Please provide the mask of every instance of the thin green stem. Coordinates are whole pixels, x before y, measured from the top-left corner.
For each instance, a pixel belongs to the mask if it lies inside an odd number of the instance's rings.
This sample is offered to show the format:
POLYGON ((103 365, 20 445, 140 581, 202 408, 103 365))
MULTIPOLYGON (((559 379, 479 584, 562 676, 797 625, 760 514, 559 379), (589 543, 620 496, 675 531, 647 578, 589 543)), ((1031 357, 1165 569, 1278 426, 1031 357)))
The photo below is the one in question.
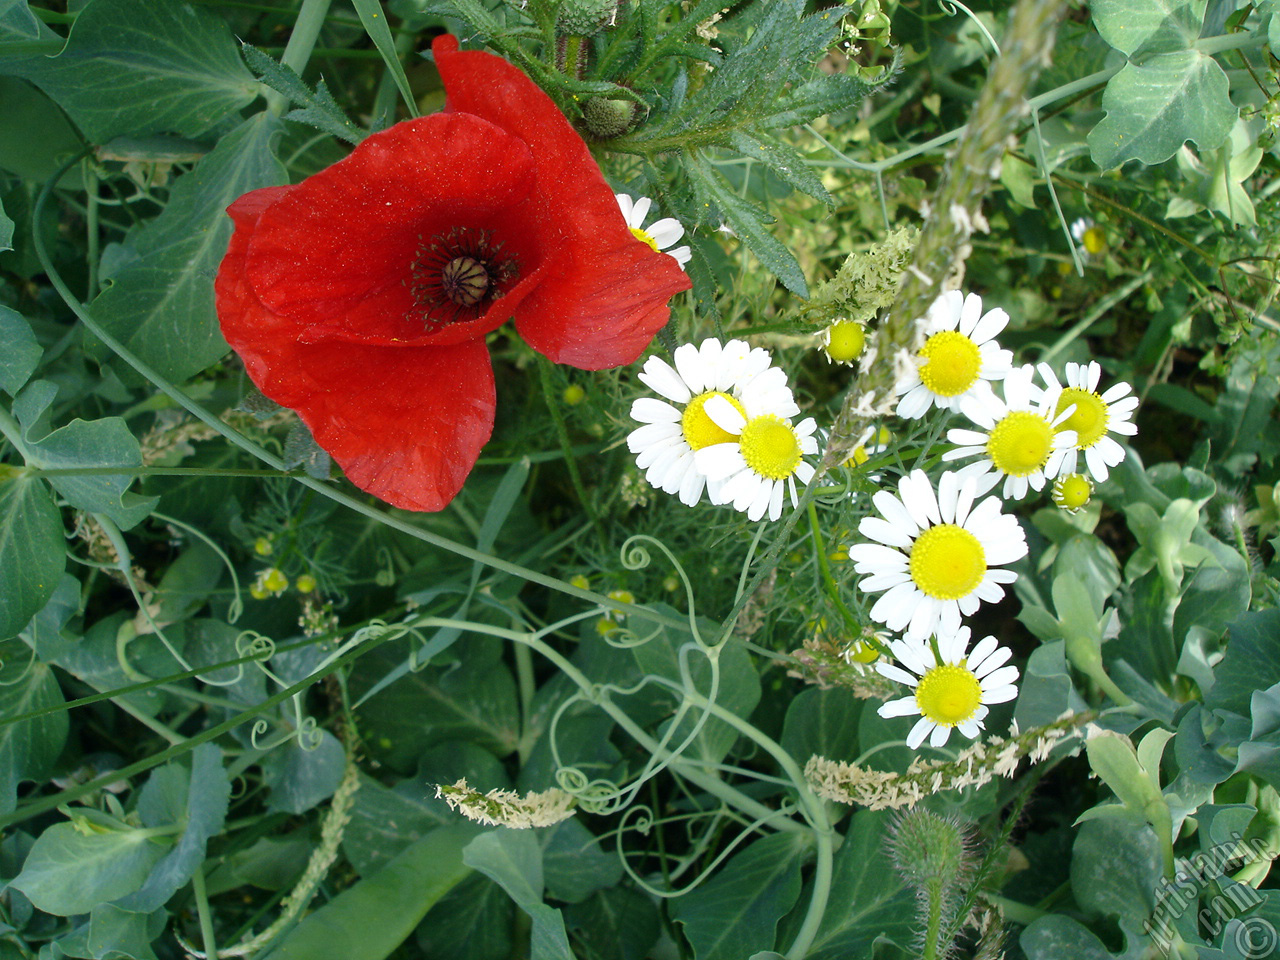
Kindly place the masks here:
POLYGON ((542 390, 547 408, 551 415, 572 485, 581 507, 596 528, 603 546, 608 550, 608 541, 600 519, 595 512, 579 473, 576 458, 570 454, 571 444, 568 432, 551 377, 551 362, 539 353, 537 359, 542 390))
MULTIPOLYGON (((280 62, 299 75, 303 73, 310 59, 320 32, 329 11, 331 0, 304 0, 280 62)), ((275 90, 271 90, 265 94, 269 111, 276 116, 282 116, 288 105, 287 98, 275 90)))
POLYGON ((204 864, 199 864, 192 876, 192 889, 196 903, 200 926, 203 950, 208 957, 217 957, 217 949, 212 917, 209 906, 204 874, 204 864))

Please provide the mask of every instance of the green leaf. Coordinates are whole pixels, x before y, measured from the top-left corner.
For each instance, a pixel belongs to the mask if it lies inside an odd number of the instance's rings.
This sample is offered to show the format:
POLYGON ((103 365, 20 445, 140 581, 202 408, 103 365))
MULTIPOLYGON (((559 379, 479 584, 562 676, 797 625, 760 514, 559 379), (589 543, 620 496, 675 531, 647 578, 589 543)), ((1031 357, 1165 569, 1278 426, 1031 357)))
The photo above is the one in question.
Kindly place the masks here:
POLYGON ((411 116, 417 116, 417 105, 395 45, 382 5, 376 0, 351 0, 358 16, 367 33, 382 57, 384 63, 402 96, 411 116))
POLYGON ((1228 139, 1218 151, 1206 151, 1206 158, 1197 157, 1187 146, 1177 152, 1177 162, 1185 182, 1177 197, 1171 199, 1166 211, 1166 217, 1173 218, 1190 215, 1204 209, 1222 214, 1235 224, 1248 227, 1257 226, 1253 200, 1243 184, 1257 169, 1264 152, 1251 134, 1247 123, 1241 118, 1236 123, 1228 139))
POLYGON ((15 636, 43 608, 55 591, 65 566, 65 545, 60 514, 42 483, 28 475, 0 479, 0 639, 15 636))
POLYGON ((587 901, 565 908, 566 921, 579 947, 589 960, 643 960, 648 957, 660 934, 661 921, 657 908, 645 895, 626 887, 614 887, 597 893, 587 901))
POLYGON ((64 703, 62 692, 52 670, 42 662, 29 663, 28 651, 17 640, 0 644, 0 716, 7 721, 0 729, 0 814, 15 810, 18 786, 23 780, 41 781, 50 773, 65 744, 69 728, 68 712, 60 710, 35 718, 13 722, 12 718, 34 711, 58 708, 64 703))
MULTIPOLYGON (((3 106, 4 123, 0 123, 0 168, 11 172, 31 183, 41 185, 71 156, 80 151, 83 146, 79 136, 53 101, 40 90, 17 78, 0 76, 0 102, 3 106)), ((60 182, 63 187, 81 186, 82 178, 77 166, 67 173, 60 182)), ((29 222, 18 209, 11 207, 9 212, 20 221, 29 222)))
MULTIPOLYGON (((48 470, 98 468, 109 471, 113 468, 138 468, 142 464, 139 444, 121 417, 112 417, 93 421, 77 419, 37 440, 30 439, 31 429, 27 431, 25 455, 29 465, 48 470)), ((74 507, 107 516, 125 528, 134 526, 149 514, 158 499, 129 496, 126 491, 135 478, 128 472, 106 472, 96 475, 55 475, 47 478, 57 491, 74 507)))
POLYGON ((1113 960, 1113 955, 1092 932, 1077 921, 1064 915, 1051 913, 1034 920, 1021 934, 1019 944, 1029 960, 1061 960, 1068 957, 1072 960, 1113 960))
POLYGON ((516 907, 503 889, 486 876, 473 874, 452 890, 434 906, 418 927, 416 940, 425 960, 506 960, 514 955, 512 943, 516 907))
POLYGON ((278 119, 259 113, 229 134, 189 173, 177 180, 166 209, 136 235, 135 248, 139 257, 114 275, 112 284, 91 303, 92 312, 106 330, 167 378, 181 381, 203 370, 227 352, 214 309, 213 280, 233 229, 224 209, 247 190, 284 183, 288 179, 270 144, 282 127, 278 119))
POLYGON ((1201 34, 1205 16, 1206 0, 1091 0, 1090 11, 1095 25, 1102 36, 1111 46, 1130 57, 1184 50, 1192 46, 1201 34))
POLYGON ((1148 825, 1136 817, 1113 817, 1086 822, 1082 825, 1073 846, 1071 869, 1071 886, 1077 903, 1089 914, 1114 916, 1140 922, 1152 914, 1155 886, 1163 874, 1159 840, 1148 825))
POLYGON ((531 831, 503 829, 482 834, 469 844, 463 855, 464 862, 499 884, 532 921, 530 960, 573 960, 561 912, 543 902, 543 869, 542 854, 536 839, 531 831))
POLYGON ((579 903, 601 889, 614 886, 621 880, 623 869, 617 855, 602 849, 600 840, 589 831, 576 816, 535 833, 543 847, 542 862, 546 892, 549 897, 568 903, 579 903))
MULTIPOLYGON (((0 202, 0 251, 11 250, 14 228, 14 222, 5 215, 3 204, 0 202)), ((4 384, 0 382, 0 387, 4 384)))
POLYGON ((88 952, 94 957, 110 958, 126 957, 132 960, 155 960, 155 954, 150 945, 163 931, 167 915, 161 911, 150 913, 131 912, 108 902, 94 907, 90 914, 87 936, 88 952))
POLYGON ((147 837, 143 831, 110 829, 93 825, 84 827, 84 834, 76 823, 55 823, 38 837, 19 875, 11 885, 22 891, 38 909, 57 916, 87 913, 97 904, 114 900, 138 890, 146 880, 156 862, 164 855, 165 848, 147 837))
POLYGON ((1215 684, 1205 699, 1206 708, 1212 710, 1226 710, 1248 717, 1250 713, 1252 694, 1258 690, 1264 690, 1280 682, 1280 610, 1272 609, 1246 614, 1231 625, 1226 653, 1217 668, 1215 684))
POLYGON ((861 713, 861 703, 839 687, 825 690, 809 686, 792 700, 786 712, 781 740, 782 747, 802 766, 813 755, 836 759, 851 759, 858 754, 858 720, 861 713))
POLYGON ((764 163, 771 171, 790 185, 833 208, 836 202, 812 168, 790 147, 775 139, 752 136, 742 131, 736 131, 729 136, 732 146, 744 155, 764 163))
POLYGON ((1230 101, 1228 77, 1213 58, 1192 49, 1156 55, 1142 65, 1128 63, 1110 80, 1103 94, 1102 106, 1107 115, 1087 136, 1092 158, 1100 168, 1109 169, 1135 158, 1150 166, 1168 160, 1188 139, 1206 151, 1219 149, 1230 133, 1240 111, 1230 101))
POLYGON ((63 51, 56 58, 31 58, 14 69, 49 94, 92 142, 102 144, 119 135, 140 136, 158 131, 197 138, 234 116, 258 94, 258 86, 239 59, 234 40, 224 20, 206 8, 172 0, 96 0, 79 13, 63 51))
POLYGON ((777 924, 796 903, 801 891, 800 866, 810 842, 804 834, 782 832, 755 841, 732 857, 711 880, 671 902, 670 919, 681 924, 698 960, 738 960, 774 946, 777 924))
POLYGON ((155 866, 143 887, 136 893, 118 902, 122 908, 147 914, 159 908, 188 881, 204 861, 207 841, 222 831, 230 795, 230 782, 222 764, 220 748, 206 742, 196 747, 191 756, 191 770, 189 774, 182 767, 171 764, 153 771, 149 784, 164 770, 173 769, 178 775, 177 801, 179 805, 169 822, 183 824, 183 831, 175 847, 155 866))
POLYGON ((365 135, 346 116, 330 94, 322 79, 318 81, 315 91, 311 91, 293 69, 280 63, 252 45, 243 42, 242 50, 246 63, 265 83, 300 107, 287 114, 285 119, 304 123, 351 143, 358 143, 365 135))
POLYGON ((700 154, 690 152, 687 156, 686 171, 690 177, 699 206, 703 211, 718 210, 738 237, 742 239, 765 267, 778 277, 786 288, 801 297, 807 297, 807 288, 802 269, 791 253, 767 228, 774 219, 754 205, 737 196, 700 154))
MULTIPOLYGON (((345 752, 340 742, 326 730, 320 730, 317 744, 305 748, 295 739, 271 752, 263 761, 264 781, 270 789, 269 810, 300 815, 332 796, 342 779, 346 762, 345 752)), ((302 737, 306 740, 309 736, 304 730, 302 737)))
MULTIPOLYGON (((27 321, 17 312, 0 304, 0 343, 4 343, 4 350, 0 352, 0 387, 14 397, 30 377, 38 364, 43 352, 27 321)), ((4 247, 5 238, 3 234, 4 229, 3 214, 0 209, 0 249, 4 247)))
POLYGON ((433 831, 397 856, 374 875, 364 878, 306 917, 271 955, 274 960, 384 960, 407 939, 429 909, 471 872, 462 860, 462 851, 477 832, 471 827, 448 827, 433 831))
MULTIPOLYGON (((891 814, 860 809, 854 814, 844 841, 836 853, 830 898, 816 937, 806 956, 806 960, 842 960, 873 957, 874 944, 882 938, 904 945, 911 944, 916 915, 914 894, 903 886, 883 853, 883 836, 891 814)), ((788 944, 801 920, 797 917, 788 921, 781 942, 788 944)))

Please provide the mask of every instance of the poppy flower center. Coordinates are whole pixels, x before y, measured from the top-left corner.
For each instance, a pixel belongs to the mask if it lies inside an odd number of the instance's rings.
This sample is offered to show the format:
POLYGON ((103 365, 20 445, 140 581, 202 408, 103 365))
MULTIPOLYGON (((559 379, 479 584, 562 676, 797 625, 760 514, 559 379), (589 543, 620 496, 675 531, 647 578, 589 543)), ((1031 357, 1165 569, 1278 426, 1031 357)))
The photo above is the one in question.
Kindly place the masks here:
POLYGON ((473 320, 483 315, 491 303, 502 296, 519 272, 514 258, 504 253, 502 244, 493 242, 492 232, 465 228, 455 228, 424 242, 418 248, 409 279, 412 293, 429 330, 456 322, 473 320))
POLYGON ((933 668, 924 675, 917 686, 915 698, 922 715, 940 725, 951 726, 964 722, 971 718, 981 703, 982 690, 979 681, 966 666, 944 664, 933 668))
POLYGON ((983 547, 974 535, 956 524, 942 524, 930 527, 917 537, 910 552, 909 567, 911 578, 923 593, 936 599, 957 600, 968 595, 980 584, 987 570, 983 547))

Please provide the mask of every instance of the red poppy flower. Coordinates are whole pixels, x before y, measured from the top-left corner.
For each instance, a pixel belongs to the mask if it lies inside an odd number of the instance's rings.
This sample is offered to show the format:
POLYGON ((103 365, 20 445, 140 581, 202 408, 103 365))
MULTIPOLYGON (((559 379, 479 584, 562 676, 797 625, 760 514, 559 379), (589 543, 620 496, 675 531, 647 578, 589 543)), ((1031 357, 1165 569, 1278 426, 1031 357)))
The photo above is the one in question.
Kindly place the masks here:
POLYGON ((253 190, 228 208, 236 228, 216 281, 217 308, 223 333, 264 395, 295 410, 356 485, 399 507, 438 511, 457 494, 492 431, 495 406, 494 378, 484 337, 512 316, 523 339, 552 360, 590 370, 632 363, 668 319, 668 298, 691 285, 675 260, 633 236, 586 145, 547 96, 518 69, 490 53, 457 50, 457 39, 445 35, 432 45, 447 97, 446 112, 401 123, 367 138, 344 160, 294 186, 253 190))

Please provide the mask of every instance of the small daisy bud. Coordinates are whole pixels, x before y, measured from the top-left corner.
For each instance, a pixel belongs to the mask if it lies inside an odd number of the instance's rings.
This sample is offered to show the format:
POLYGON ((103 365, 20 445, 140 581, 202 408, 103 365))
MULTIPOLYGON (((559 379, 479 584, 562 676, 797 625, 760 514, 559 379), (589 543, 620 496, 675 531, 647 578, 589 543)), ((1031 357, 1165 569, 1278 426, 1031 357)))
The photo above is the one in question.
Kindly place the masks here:
POLYGON ((1057 479, 1052 488, 1052 500, 1056 506, 1070 513, 1076 513, 1090 502, 1094 486, 1087 476, 1076 473, 1057 479))
POLYGON ((832 362, 843 364, 851 364, 862 352, 865 346, 866 338, 865 327, 860 323, 842 319, 834 322, 823 334, 825 352, 832 362))
POLYGON ((1092 226, 1084 231, 1082 239, 1082 245, 1089 254, 1095 256, 1101 254, 1106 248, 1106 237, 1102 229, 1096 226, 1092 226))
POLYGON ((589 579, 584 574, 575 574, 569 581, 570 585, 579 589, 585 590, 589 589, 590 585, 589 579))
POLYGON ((562 392, 562 399, 564 403, 570 406, 575 406, 581 403, 585 398, 585 392, 584 388, 576 384, 571 384, 562 392))
POLYGON ((260 556, 268 556, 273 552, 274 548, 270 539, 266 537, 259 537, 254 542, 253 548, 256 554, 260 556))
POLYGON ((315 591, 318 585, 315 577, 308 574, 303 574, 296 580, 295 585, 299 592, 304 593, 311 593, 315 591))
POLYGON ((634 127, 638 114, 638 105, 631 100, 602 97, 593 97, 583 104, 583 125, 592 137, 602 140, 610 139, 628 132, 634 127))

